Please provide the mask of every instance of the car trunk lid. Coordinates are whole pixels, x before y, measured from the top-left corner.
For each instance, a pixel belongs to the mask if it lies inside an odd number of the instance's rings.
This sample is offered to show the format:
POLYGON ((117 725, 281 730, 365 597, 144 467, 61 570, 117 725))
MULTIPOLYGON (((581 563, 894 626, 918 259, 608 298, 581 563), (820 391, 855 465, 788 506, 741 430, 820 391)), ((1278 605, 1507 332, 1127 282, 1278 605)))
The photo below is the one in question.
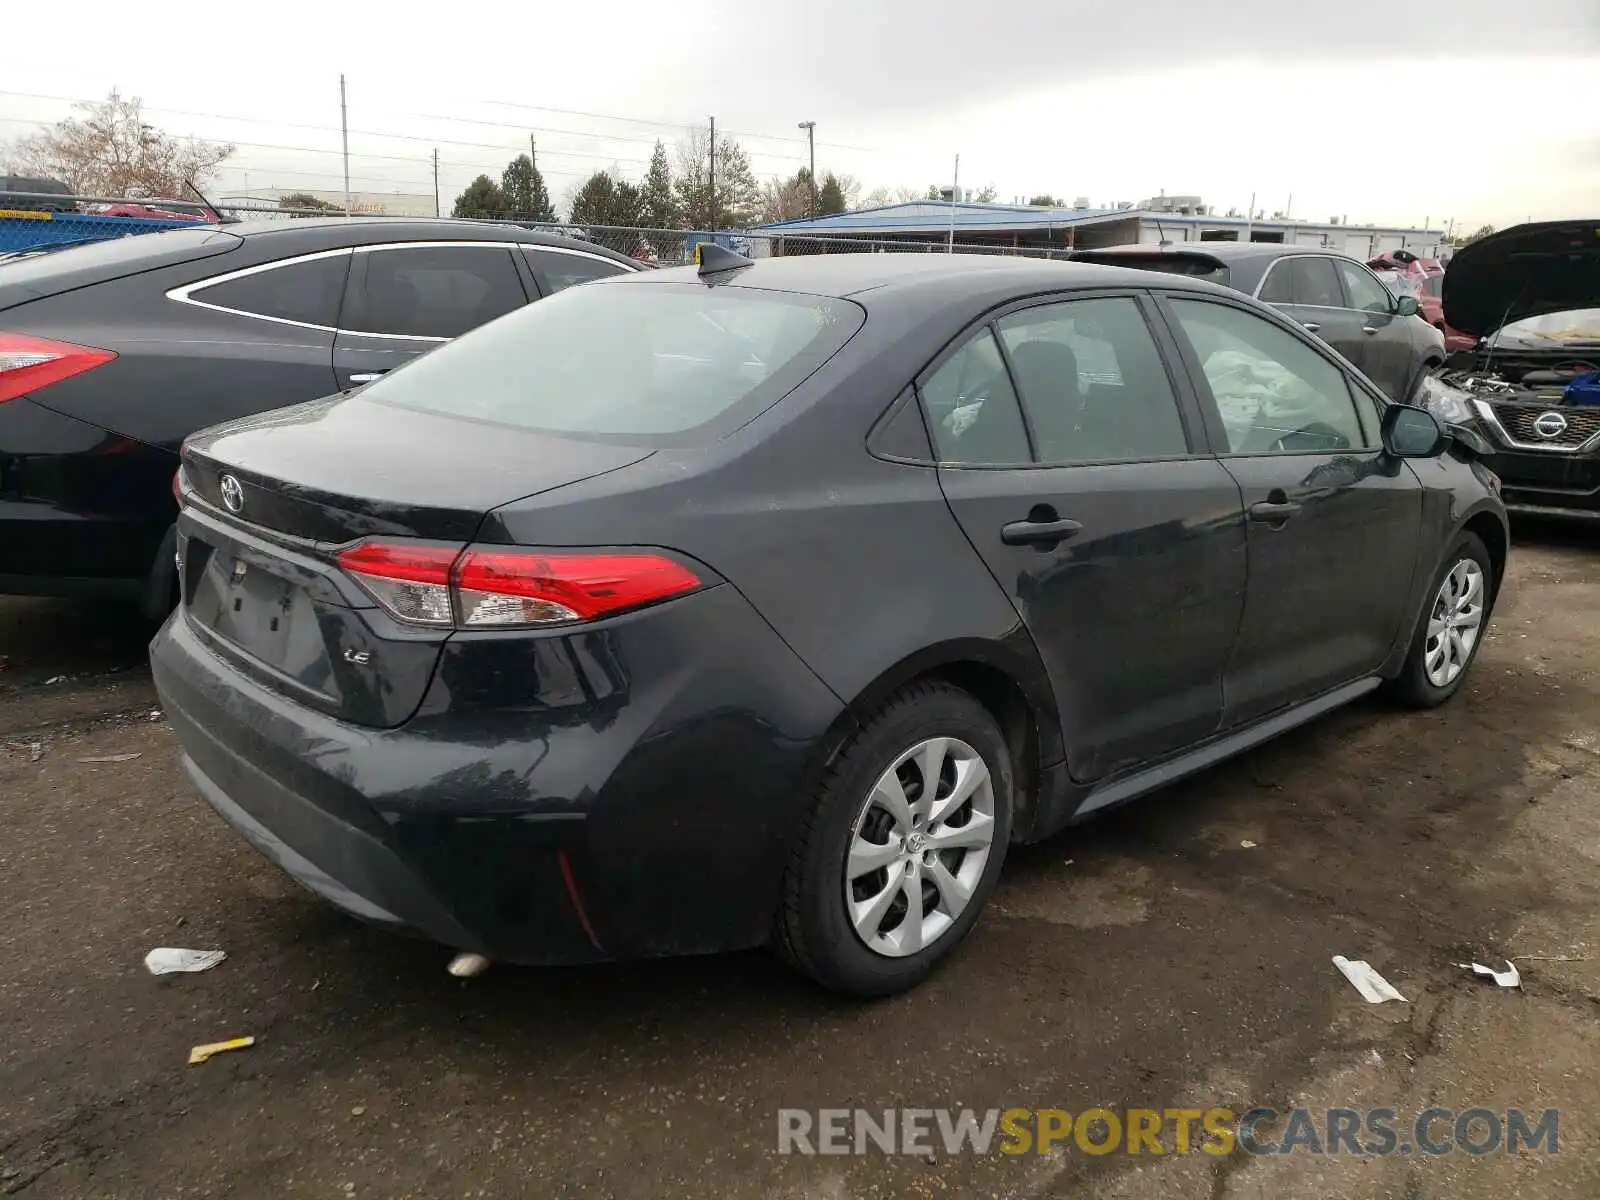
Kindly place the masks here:
POLYGON ((245 244, 242 237, 210 225, 70 245, 55 249, 43 245, 37 253, 22 253, 0 262, 0 310, 104 282, 227 253, 245 244))
POLYGON ((486 512, 500 505, 626 467, 649 456, 649 449, 589 443, 390 407, 378 411, 358 397, 340 397, 244 419, 191 437, 183 452, 184 507, 179 522, 184 617, 214 649, 261 681, 319 710, 358 724, 391 727, 404 722, 418 708, 449 629, 409 625, 393 618, 335 561, 338 550, 369 537, 398 538, 458 551, 472 541, 486 512))
POLYGON ((1444 318, 1452 328, 1471 335, 1486 336, 1508 324, 1531 317, 1578 309, 1600 307, 1600 217, 1583 220, 1527 223, 1481 238, 1458 251, 1446 270, 1442 288, 1444 318))

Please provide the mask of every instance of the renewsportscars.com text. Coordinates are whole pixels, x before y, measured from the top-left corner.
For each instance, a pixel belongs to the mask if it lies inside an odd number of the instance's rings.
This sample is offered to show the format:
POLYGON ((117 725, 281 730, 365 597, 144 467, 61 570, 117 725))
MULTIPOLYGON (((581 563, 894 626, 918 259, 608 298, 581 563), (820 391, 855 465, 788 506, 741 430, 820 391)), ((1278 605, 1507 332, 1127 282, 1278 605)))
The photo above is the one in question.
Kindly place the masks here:
POLYGON ((934 1155, 1042 1154, 1071 1150, 1090 1155, 1232 1154, 1236 1147, 1251 1155, 1309 1154, 1372 1157, 1412 1155, 1558 1153, 1559 1112, 1555 1109, 1430 1108, 1408 1117, 1391 1108, 1270 1109, 1263 1106, 1240 1113, 1223 1107, 1113 1110, 1096 1106, 1076 1112, 1056 1108, 966 1109, 783 1109, 778 1111, 778 1153, 809 1155, 934 1155))

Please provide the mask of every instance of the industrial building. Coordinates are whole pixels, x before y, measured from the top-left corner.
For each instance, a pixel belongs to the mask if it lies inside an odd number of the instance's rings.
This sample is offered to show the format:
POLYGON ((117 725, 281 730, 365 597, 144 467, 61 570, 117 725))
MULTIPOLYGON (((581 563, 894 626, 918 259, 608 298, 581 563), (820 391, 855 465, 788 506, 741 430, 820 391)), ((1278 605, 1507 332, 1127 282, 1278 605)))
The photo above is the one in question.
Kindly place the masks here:
POLYGON ((1214 214, 1194 196, 1147 200, 1142 208, 1127 203, 1110 208, 1030 206, 925 200, 875 207, 817 218, 776 223, 753 230, 774 254, 815 251, 817 238, 840 242, 840 251, 900 243, 1058 251, 1137 243, 1157 245, 1212 241, 1281 243, 1328 249, 1363 259, 1400 248, 1425 257, 1437 257, 1444 238, 1444 230, 1390 226, 1346 225, 1342 218, 1323 222, 1214 214))
MULTIPOLYGON (((434 194, 419 194, 352 191, 349 197, 352 214, 410 217, 433 217, 439 214, 434 194)), ((219 196, 217 202, 224 207, 237 206, 247 208, 274 208, 287 196, 308 195, 321 204, 332 206, 342 213, 345 202, 344 191, 298 187, 258 187, 245 192, 219 196)))

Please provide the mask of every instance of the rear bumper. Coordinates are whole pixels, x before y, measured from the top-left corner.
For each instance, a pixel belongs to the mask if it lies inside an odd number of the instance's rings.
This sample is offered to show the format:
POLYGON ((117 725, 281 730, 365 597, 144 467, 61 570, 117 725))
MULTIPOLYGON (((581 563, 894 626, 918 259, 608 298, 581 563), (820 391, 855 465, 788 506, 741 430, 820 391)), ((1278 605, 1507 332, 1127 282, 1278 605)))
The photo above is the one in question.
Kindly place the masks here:
POLYGON ((194 635, 180 611, 151 643, 155 681, 196 787, 219 814, 290 875, 351 915, 505 961, 545 963, 718 951, 759 944, 767 934, 816 747, 842 706, 731 587, 722 586, 573 635, 453 636, 417 716, 397 729, 349 725, 283 697, 221 659, 194 635))

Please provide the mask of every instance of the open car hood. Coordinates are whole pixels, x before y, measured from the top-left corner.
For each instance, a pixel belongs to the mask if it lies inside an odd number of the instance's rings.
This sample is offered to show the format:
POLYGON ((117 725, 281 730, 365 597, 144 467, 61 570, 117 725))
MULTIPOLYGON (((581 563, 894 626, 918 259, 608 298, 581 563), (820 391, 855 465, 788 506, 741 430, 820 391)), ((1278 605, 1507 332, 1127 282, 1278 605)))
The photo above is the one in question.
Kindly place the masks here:
POLYGON ((1441 286, 1445 322, 1460 332, 1484 337, 1510 322, 1568 310, 1600 307, 1600 217, 1590 219, 1522 224, 1491 235, 1460 249, 1450 263, 1441 286))

